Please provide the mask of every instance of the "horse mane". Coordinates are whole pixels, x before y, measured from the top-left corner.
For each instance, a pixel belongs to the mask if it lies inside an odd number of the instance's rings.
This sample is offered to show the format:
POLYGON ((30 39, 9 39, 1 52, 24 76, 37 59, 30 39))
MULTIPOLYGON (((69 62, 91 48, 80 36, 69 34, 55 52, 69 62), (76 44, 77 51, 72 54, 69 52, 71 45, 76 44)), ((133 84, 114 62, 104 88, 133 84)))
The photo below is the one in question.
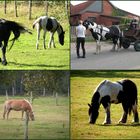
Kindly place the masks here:
POLYGON ((100 83, 99 84, 96 88, 95 91, 99 91, 102 86, 107 82, 109 81, 107 80, 105 80, 100 83))
POLYGON ((23 100, 28 103, 32 111, 32 106, 30 102, 26 99, 23 100))

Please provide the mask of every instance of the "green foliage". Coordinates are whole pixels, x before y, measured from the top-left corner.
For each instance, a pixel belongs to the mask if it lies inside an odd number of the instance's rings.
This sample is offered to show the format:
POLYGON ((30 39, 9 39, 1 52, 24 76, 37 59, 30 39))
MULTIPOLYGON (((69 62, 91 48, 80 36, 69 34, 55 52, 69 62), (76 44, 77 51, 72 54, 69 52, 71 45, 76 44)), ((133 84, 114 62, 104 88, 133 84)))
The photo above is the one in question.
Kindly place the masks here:
POLYGON ((126 13, 123 11, 119 9, 115 8, 113 8, 112 15, 113 16, 126 16, 126 13))
POLYGON ((24 93, 28 95, 29 96, 31 92, 33 93, 33 97, 42 96, 44 88, 45 88, 47 95, 51 96, 55 93, 57 92, 59 95, 63 95, 67 96, 68 92, 69 84, 69 72, 67 71, 47 71, 38 70, 34 71, 0 71, 0 88, 1 92, 0 95, 6 94, 5 93, 5 90, 7 90, 12 93, 12 88, 14 85, 16 92, 17 90, 17 95, 21 95, 24 93), (3 90, 4 92, 2 92, 3 90))
MULTIPOLYGON (((130 79, 136 83, 138 90, 138 102, 139 104, 140 102, 140 71, 72 71, 71 74, 72 75, 71 80, 71 138, 74 139, 113 139, 111 138, 118 139, 135 139, 139 138, 139 124, 132 124, 133 116, 134 115, 128 116, 128 119, 127 124, 123 125, 118 125, 118 121, 119 121, 122 115, 122 106, 121 104, 111 105, 111 114, 112 124, 107 126, 102 125, 103 120, 104 122, 105 116, 105 112, 104 108, 100 105, 99 116, 95 125, 93 125, 89 124, 88 107, 88 103, 90 103, 95 89, 100 82, 105 79, 116 81, 126 78, 130 79)), ((140 113, 140 108, 138 103, 138 113, 139 111, 140 113)))

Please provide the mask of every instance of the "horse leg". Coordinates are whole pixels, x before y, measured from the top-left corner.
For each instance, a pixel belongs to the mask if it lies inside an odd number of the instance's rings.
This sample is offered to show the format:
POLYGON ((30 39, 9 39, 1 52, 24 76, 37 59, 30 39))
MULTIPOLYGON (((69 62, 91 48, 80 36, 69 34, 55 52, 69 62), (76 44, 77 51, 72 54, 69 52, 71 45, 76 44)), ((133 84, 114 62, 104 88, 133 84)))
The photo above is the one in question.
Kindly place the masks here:
POLYGON ((40 36, 40 32, 41 30, 39 24, 36 25, 37 31, 37 40, 36 45, 36 49, 38 49, 40 36))
POLYGON ((99 54, 99 41, 96 41, 96 50, 95 54, 99 54))
POLYGON ((8 121, 9 114, 11 110, 10 108, 7 112, 7 119, 8 121))
POLYGON ((44 30, 43 39, 43 46, 45 50, 46 48, 45 40, 46 38, 46 30, 44 30))
POLYGON ((5 105, 3 115, 3 119, 5 119, 5 117, 7 110, 5 105))
POLYGON ((101 101, 102 104, 105 109, 106 114, 105 119, 103 123, 104 124, 111 124, 110 111, 110 105, 111 107, 110 101, 110 97, 108 96, 104 97, 103 97, 101 101))
POLYGON ((48 48, 50 48, 53 41, 53 34, 54 33, 50 32, 50 37, 48 45, 48 48))
POLYGON ((134 118, 133 122, 138 123, 139 121, 138 113, 137 108, 136 102, 132 107, 134 118))
POLYGON ((6 54, 6 48, 8 41, 9 40, 5 40, 4 42, 4 46, 2 48, 2 63, 3 65, 7 65, 6 54))
POLYGON ((23 120, 24 111, 22 111, 22 118, 23 120))
POLYGON ((122 102, 122 104, 124 112, 119 122, 120 123, 126 123, 127 120, 128 110, 127 104, 122 102))
POLYGON ((52 39, 52 43, 54 48, 56 48, 54 40, 54 35, 53 33, 52 39))

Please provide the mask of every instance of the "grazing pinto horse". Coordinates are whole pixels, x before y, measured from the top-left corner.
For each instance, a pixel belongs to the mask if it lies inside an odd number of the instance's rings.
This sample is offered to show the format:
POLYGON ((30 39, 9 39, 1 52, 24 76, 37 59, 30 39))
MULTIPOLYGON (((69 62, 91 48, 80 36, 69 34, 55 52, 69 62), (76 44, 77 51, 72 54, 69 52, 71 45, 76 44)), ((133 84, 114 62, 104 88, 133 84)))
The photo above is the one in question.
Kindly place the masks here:
POLYGON ((5 116, 7 112, 7 120, 9 115, 9 114, 11 110, 20 111, 22 111, 22 116, 23 118, 23 113, 26 112, 28 116, 29 119, 29 116, 31 120, 34 120, 34 115, 31 104, 29 103, 30 102, 24 99, 20 100, 9 100, 5 101, 4 106, 3 120, 4 118, 5 120, 5 116))
POLYGON ((0 19, 0 46, 2 49, 2 64, 5 65, 7 64, 6 55, 6 49, 8 42, 11 32, 13 32, 14 36, 15 37, 11 40, 13 41, 11 46, 10 49, 11 49, 14 44, 15 40, 17 40, 19 37, 21 32, 22 33, 27 32, 31 34, 33 34, 29 31, 27 31, 29 30, 18 23, 16 23, 16 22, 3 19, 0 19), (4 42, 4 44, 1 43, 4 42))
POLYGON ((58 21, 53 17, 42 16, 40 17, 36 20, 35 21, 33 24, 33 29, 36 25, 37 33, 37 39, 36 48, 38 49, 40 34, 41 29, 45 30, 44 31, 43 38, 44 49, 46 49, 45 40, 46 36, 46 32, 49 31, 50 33, 50 39, 48 44, 48 48, 52 47, 51 46, 52 43, 54 48, 56 47, 54 41, 54 34, 57 30, 59 41, 59 43, 62 45, 64 45, 64 36, 65 32, 64 32, 62 27, 58 21))
POLYGON ((118 46, 117 50, 119 50, 120 47, 121 49, 121 44, 122 32, 120 30, 119 26, 115 25, 112 26, 108 28, 103 26, 104 25, 99 25, 94 22, 91 22, 87 20, 86 19, 83 23, 83 25, 87 28, 85 29, 89 29, 92 34, 93 38, 96 40, 96 50, 95 54, 99 54, 101 50, 101 46, 100 42, 103 38, 103 40, 112 39, 114 45, 112 49, 112 51, 115 51, 116 44, 118 46))
POLYGON ((96 89, 91 101, 91 104, 87 104, 89 105, 89 113, 90 123, 94 124, 95 123, 99 113, 98 111, 101 103, 105 109, 106 115, 105 120, 103 124, 111 124, 110 111, 110 109, 111 103, 118 104, 118 103, 122 103, 122 105, 124 112, 122 117, 119 122, 122 123, 126 123, 127 119, 127 115, 131 113, 131 111, 133 111, 134 117, 134 122, 139 122, 139 119, 137 109, 137 88, 135 84, 130 80, 127 79, 116 82, 112 82, 107 80, 102 81, 96 89))

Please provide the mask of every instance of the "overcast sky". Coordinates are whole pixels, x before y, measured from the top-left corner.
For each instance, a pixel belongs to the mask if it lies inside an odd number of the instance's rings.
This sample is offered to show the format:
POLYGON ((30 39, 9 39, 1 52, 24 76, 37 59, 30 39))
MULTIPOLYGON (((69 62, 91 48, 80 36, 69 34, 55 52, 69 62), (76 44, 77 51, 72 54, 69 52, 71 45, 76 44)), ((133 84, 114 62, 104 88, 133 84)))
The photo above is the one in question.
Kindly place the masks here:
MULTIPOLYGON (((135 14, 140 16, 140 1, 111 1, 112 4, 117 7, 124 10, 135 14)), ((82 2, 85 2, 83 1, 71 1, 72 4, 78 4, 82 2)))

